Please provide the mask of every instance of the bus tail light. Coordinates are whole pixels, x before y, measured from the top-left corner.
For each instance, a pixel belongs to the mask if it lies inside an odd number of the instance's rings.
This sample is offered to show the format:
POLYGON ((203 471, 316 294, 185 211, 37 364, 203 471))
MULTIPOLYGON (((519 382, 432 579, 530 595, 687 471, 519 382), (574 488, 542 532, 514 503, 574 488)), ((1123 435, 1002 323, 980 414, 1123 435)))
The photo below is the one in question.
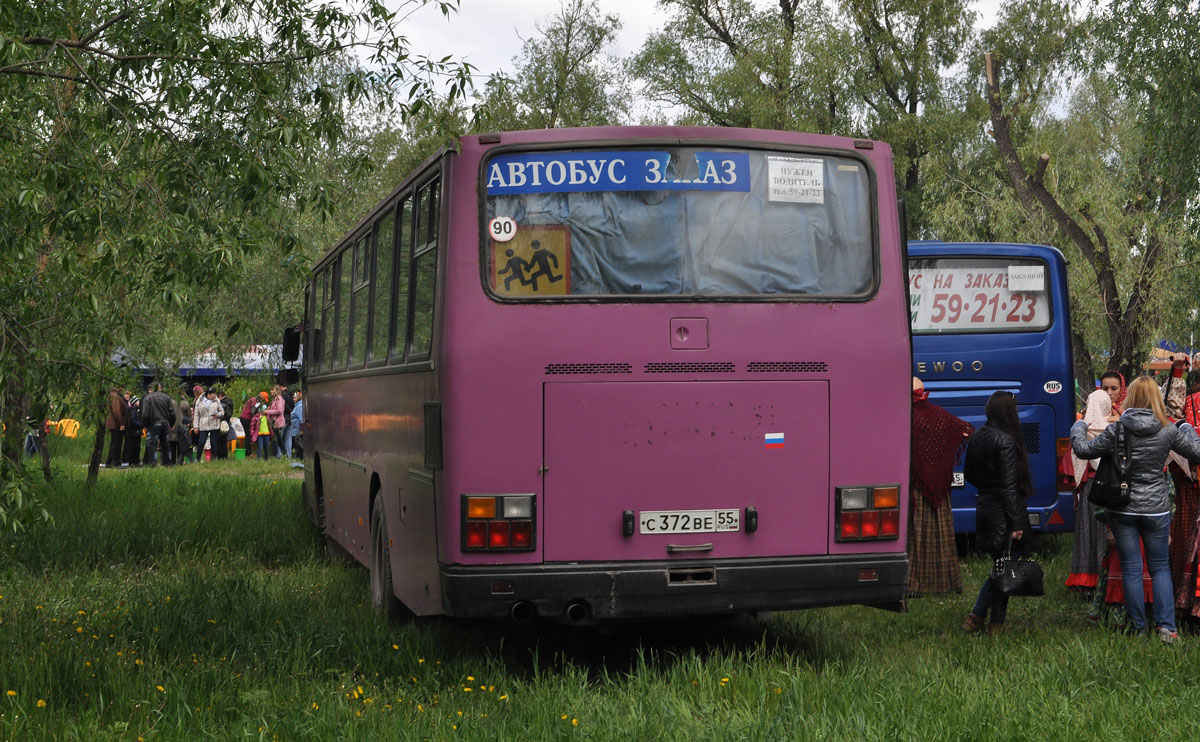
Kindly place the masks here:
POLYGON ((861 537, 861 512, 846 512, 841 514, 840 525, 840 534, 842 540, 851 539, 857 539, 861 537))
POLYGON ((881 537, 897 538, 899 534, 899 509, 895 510, 887 510, 881 512, 881 518, 880 533, 881 537))
POLYGON ((861 537, 865 539, 870 538, 878 538, 880 534, 880 511, 876 510, 862 511, 861 518, 861 537))
POLYGON ((485 547, 487 540, 487 522, 469 522, 465 525, 464 532, 464 548, 469 549, 481 549, 485 547))
POLYGON ((1056 453, 1059 464, 1057 482, 1057 491, 1062 492, 1072 491, 1075 487, 1074 470, 1074 463, 1070 454, 1071 446, 1069 438, 1057 438, 1056 443, 1056 453))
POLYGON ((488 542, 489 548, 507 548, 511 545, 510 534, 510 524, 506 521, 491 521, 489 525, 489 538, 488 542))
POLYGON ((835 541, 840 542, 869 541, 898 539, 900 531, 900 487, 896 484, 866 487, 840 487, 836 489, 835 516, 835 541))
POLYGON ((511 546, 515 549, 527 549, 532 548, 533 540, 532 521, 526 520, 524 521, 514 521, 511 525, 511 546))
POLYGON ((893 508, 898 508, 899 504, 899 487, 878 487, 873 489, 873 506, 878 509, 893 508))
POLYGON ((533 494, 507 495, 464 495, 461 502, 462 549, 466 551, 531 551, 535 549, 534 526, 536 509, 533 494))

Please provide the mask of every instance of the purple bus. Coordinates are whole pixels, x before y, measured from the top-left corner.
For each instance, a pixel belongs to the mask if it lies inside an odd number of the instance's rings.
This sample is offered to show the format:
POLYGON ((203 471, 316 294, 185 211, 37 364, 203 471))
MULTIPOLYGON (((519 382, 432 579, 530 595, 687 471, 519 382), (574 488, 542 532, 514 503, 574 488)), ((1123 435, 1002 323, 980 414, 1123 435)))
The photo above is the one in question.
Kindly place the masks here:
POLYGON ((911 365, 903 249, 889 146, 878 142, 777 131, 690 127, 634 127, 528 131, 468 136, 427 160, 315 265, 308 288, 305 365, 305 500, 325 537, 369 567, 372 604, 390 618, 408 614, 555 619, 575 623, 617 618, 742 613, 841 604, 904 606, 911 365))

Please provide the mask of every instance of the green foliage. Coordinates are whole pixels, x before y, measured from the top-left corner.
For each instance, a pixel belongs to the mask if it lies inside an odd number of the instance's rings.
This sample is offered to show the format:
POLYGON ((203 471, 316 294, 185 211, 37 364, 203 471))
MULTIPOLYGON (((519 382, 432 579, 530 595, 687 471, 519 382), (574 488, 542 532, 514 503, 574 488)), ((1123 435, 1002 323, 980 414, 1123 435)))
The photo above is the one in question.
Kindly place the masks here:
POLYGON ((834 10, 822 3, 791 0, 769 5, 742 0, 664 0, 661 5, 672 13, 665 28, 651 35, 630 65, 651 98, 685 110, 686 123, 769 128, 866 137, 887 141, 892 147, 898 186, 907 202, 910 227, 914 236, 928 233, 923 207, 922 162, 937 150, 969 137, 975 123, 963 110, 961 90, 950 81, 966 42, 972 37, 975 15, 962 0, 904 0, 882 3, 865 0, 844 0, 834 10))
MULTIPOLYGON (((405 0, 397 12, 375 1, 346 7, 303 0, 155 0, 135 6, 123 0, 86 0, 68 4, 0 3, 0 167, 6 176, 0 183, 0 257, 7 268, 0 276, 0 411, 11 427, 32 404, 58 395, 93 396, 116 377, 108 360, 119 346, 150 359, 186 355, 227 337, 239 318, 254 317, 261 304, 294 313, 296 282, 309 261, 296 253, 298 215, 330 213, 330 188, 344 172, 318 172, 309 165, 319 153, 336 151, 356 113, 367 108, 408 115, 443 88, 450 97, 461 95, 469 81, 469 67, 413 55, 399 27, 401 18, 427 4, 449 13, 455 0, 405 0), (166 347, 184 332, 155 332, 171 324, 204 328, 192 347, 166 347), (241 283, 247 270, 257 285, 224 295, 221 288, 241 283), (228 312, 213 309, 221 298, 228 312)), ((21 460, 7 437, 0 463, 0 483, 22 476, 21 460)), ((267 331, 248 322, 246 334, 256 338, 267 331)))
POLYGON ((538 35, 524 41, 521 52, 512 58, 514 73, 497 72, 489 78, 476 114, 475 130, 490 131, 609 125, 615 125, 628 115, 628 88, 616 59, 605 55, 622 26, 617 15, 602 14, 596 0, 562 0, 559 12, 537 25, 538 35))
POLYGON ((858 131, 855 102, 851 99, 852 73, 844 60, 851 43, 849 31, 836 25, 830 11, 822 3, 788 0, 772 10, 746 0, 664 0, 659 4, 670 13, 664 28, 648 37, 642 49, 630 62, 630 70, 645 84, 643 94, 652 100, 685 110, 681 123, 752 127, 848 134, 858 131))

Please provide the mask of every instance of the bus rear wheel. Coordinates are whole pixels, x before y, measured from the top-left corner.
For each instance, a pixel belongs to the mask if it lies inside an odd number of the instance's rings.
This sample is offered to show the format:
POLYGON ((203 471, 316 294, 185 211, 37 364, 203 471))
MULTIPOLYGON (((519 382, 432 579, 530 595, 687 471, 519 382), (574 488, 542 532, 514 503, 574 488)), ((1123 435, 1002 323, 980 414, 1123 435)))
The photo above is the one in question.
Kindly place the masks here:
POLYGON ((369 581, 372 606, 376 613, 389 621, 400 621, 408 618, 412 615, 396 597, 393 585, 390 551, 383 500, 377 498, 372 508, 371 521, 371 549, 369 563, 369 581))

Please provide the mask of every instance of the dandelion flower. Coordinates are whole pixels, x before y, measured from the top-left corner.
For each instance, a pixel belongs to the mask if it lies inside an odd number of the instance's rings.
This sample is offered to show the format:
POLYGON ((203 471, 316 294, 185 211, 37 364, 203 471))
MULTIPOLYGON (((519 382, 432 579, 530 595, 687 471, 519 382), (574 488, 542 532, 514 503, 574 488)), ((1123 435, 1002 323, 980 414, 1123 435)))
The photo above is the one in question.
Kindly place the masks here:
POLYGON ((156 685, 156 689, 160 692, 165 693, 165 689, 164 686, 160 685, 156 685))
POLYGON ((139 666, 143 666, 144 665, 144 661, 140 658, 139 658, 135 660, 135 664, 139 666))
POLYGON ((467 680, 470 682, 472 682, 475 680, 474 676, 469 676, 471 675, 467 676, 467 680))
POLYGON ((46 701, 43 699, 38 699, 37 703, 36 704, 38 708, 44 708, 46 705, 46 701))
POLYGON ((311 707, 314 711, 315 710, 319 709, 319 705, 315 702, 313 702, 311 707))
POLYGON ((6 690, 6 695, 10 697, 14 697, 18 694, 15 690, 8 690, 7 692, 6 690))
POLYGON ((726 683, 729 682, 730 679, 727 677, 722 677, 721 680, 722 683, 726 683))
POLYGON ((393 650, 398 650, 399 648, 397 644, 393 644, 392 646, 393 650))
POLYGON ((777 688, 779 687, 775 688, 775 693, 777 694, 781 694, 782 692, 781 688, 777 688))
POLYGON ((418 658, 418 663, 420 664, 424 664, 425 662, 426 661, 422 658, 418 658))
POLYGON ((499 700, 501 700, 503 701, 508 699, 508 696, 506 695, 501 695, 500 697, 499 695, 499 700))
POLYGON ((571 722, 573 726, 578 726, 578 722, 579 723, 577 718, 573 718, 571 722))

